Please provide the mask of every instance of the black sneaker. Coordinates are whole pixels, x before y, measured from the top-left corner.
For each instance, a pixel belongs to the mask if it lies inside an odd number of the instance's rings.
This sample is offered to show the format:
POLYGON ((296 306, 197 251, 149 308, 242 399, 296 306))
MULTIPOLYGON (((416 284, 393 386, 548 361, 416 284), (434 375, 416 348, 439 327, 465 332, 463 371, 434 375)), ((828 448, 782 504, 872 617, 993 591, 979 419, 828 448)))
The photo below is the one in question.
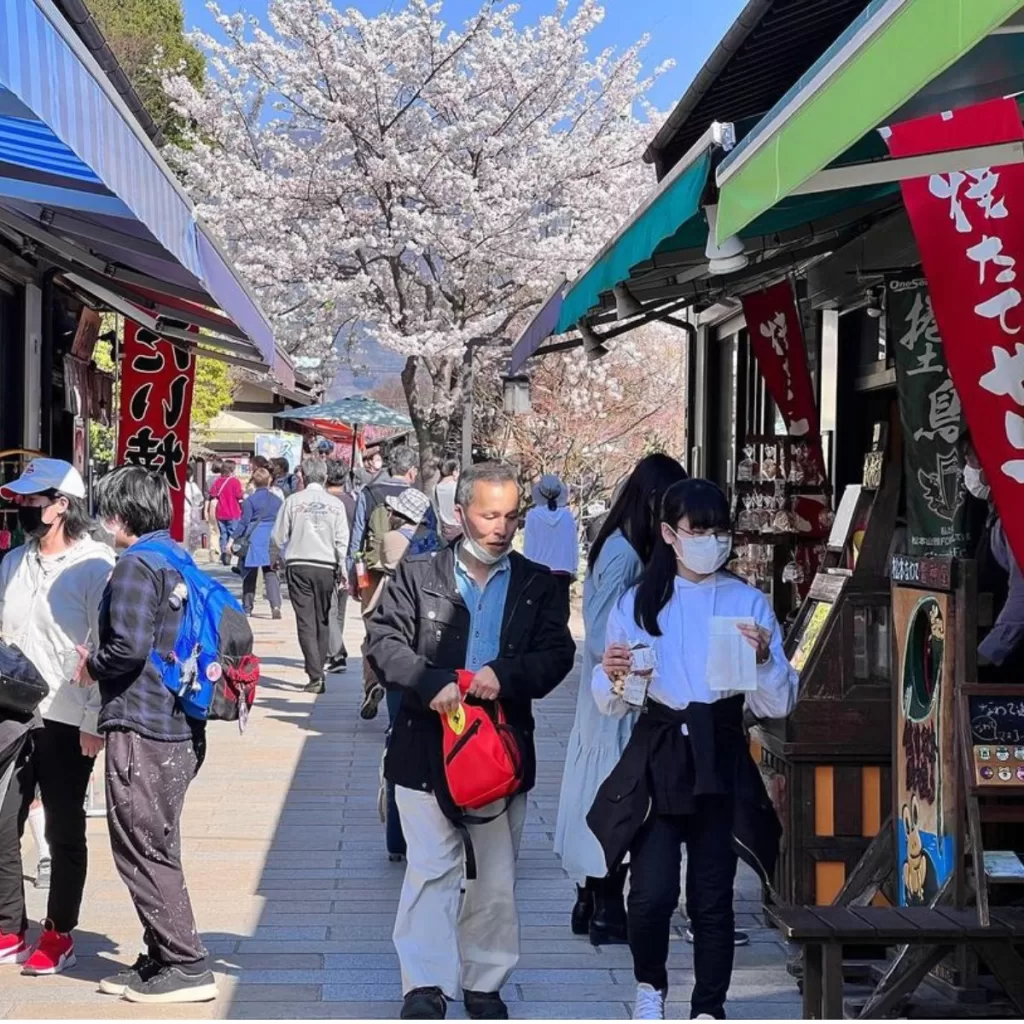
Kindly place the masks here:
POLYGON ((272 608, 272 620, 282 620, 282 612, 280 608, 272 608))
POLYGON ((501 1020, 509 1019, 508 1008, 497 992, 476 992, 464 989, 463 995, 465 1008, 469 1019, 478 1020, 496 1019, 501 1020))
POLYGON ((347 658, 344 656, 338 656, 328 661, 326 668, 326 673, 336 674, 340 674, 347 671, 347 658))
POLYGON ((160 971, 161 964, 147 954, 140 954, 132 966, 126 967, 116 974, 103 979, 99 983, 99 991, 104 994, 119 996, 123 996, 128 985, 137 980, 145 981, 160 971))
POLYGON ((386 693, 385 689, 380 683, 376 683, 365 693, 364 698, 360 711, 360 717, 365 720, 372 720, 377 716, 380 703, 384 700, 386 693))
POLYGON ((399 1017, 401 1019, 446 1019, 447 1001, 441 990, 435 987, 413 989, 405 995, 399 1017))
POLYGON ((318 694, 323 694, 325 691, 325 682, 322 678, 320 679, 312 680, 303 688, 304 692, 318 694))
POLYGON ((167 965, 145 978, 139 975, 127 984, 122 997, 133 1003, 190 1003, 212 1001, 217 997, 218 991, 214 975, 208 970, 198 973, 189 973, 176 965, 167 965))

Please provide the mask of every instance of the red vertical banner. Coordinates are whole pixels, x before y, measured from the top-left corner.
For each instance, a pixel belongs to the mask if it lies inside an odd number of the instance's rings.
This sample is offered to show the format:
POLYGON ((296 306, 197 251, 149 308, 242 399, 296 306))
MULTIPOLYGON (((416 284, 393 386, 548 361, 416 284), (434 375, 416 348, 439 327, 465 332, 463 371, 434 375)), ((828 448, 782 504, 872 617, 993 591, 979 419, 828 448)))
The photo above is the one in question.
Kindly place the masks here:
MULTIPOLYGON (((902 193, 917 243, 955 392, 930 396, 930 415, 941 417, 950 411, 951 402, 961 407, 1018 564, 1024 564, 1024 517, 1019 514, 1024 492, 1024 301, 1016 265, 1024 256, 1024 165, 1018 164, 930 175, 901 182, 902 193)), ((895 158, 1023 140, 1024 132, 1015 99, 993 101, 892 126, 887 142, 895 158)))
POLYGON ((794 437, 808 437, 818 442, 819 421, 799 315, 790 281, 784 281, 763 291, 743 297, 743 310, 752 349, 773 400, 784 418, 790 435, 794 437))
POLYGON ((121 365, 121 404, 117 451, 117 464, 135 464, 163 474, 170 488, 173 509, 172 536, 181 542, 184 531, 184 492, 189 451, 191 410, 194 383, 195 361, 194 356, 133 322, 126 320, 121 365))

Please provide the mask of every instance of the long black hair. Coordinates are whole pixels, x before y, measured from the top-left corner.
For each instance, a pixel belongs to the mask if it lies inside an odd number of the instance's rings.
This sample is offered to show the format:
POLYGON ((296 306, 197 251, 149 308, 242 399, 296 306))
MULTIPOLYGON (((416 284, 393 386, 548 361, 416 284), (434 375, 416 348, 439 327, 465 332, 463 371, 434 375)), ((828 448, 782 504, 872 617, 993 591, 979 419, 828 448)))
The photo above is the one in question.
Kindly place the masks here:
POLYGON ((687 478, 686 472, 676 460, 666 455, 658 453, 647 456, 637 464, 608 514, 589 552, 588 567, 592 571, 607 540, 615 531, 621 531, 634 549, 642 562, 646 563, 653 551, 659 526, 658 517, 662 496, 670 486, 687 478))
POLYGON ((720 488, 711 481, 704 479, 688 479, 676 483, 667 489, 663 496, 657 526, 659 533, 650 558, 647 562, 638 583, 634 606, 634 617, 637 625, 651 636, 661 636, 658 620, 659 614, 672 597, 677 573, 676 552, 660 535, 660 525, 665 522, 675 531, 681 519, 686 518, 691 529, 725 531, 731 530, 728 500, 720 488))

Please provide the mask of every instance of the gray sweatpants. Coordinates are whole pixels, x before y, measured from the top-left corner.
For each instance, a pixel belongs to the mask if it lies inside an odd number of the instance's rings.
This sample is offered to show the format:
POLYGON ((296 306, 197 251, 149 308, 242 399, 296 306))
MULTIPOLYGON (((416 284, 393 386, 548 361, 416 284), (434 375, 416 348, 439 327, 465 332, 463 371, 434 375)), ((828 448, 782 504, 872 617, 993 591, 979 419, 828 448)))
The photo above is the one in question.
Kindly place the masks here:
POLYGON ((129 731, 114 731, 107 733, 105 762, 107 813, 114 863, 130 894, 143 927, 147 953, 164 964, 191 964, 205 959, 206 953, 199 936, 181 865, 180 821, 186 792, 201 763, 192 741, 172 742, 155 741, 129 731))

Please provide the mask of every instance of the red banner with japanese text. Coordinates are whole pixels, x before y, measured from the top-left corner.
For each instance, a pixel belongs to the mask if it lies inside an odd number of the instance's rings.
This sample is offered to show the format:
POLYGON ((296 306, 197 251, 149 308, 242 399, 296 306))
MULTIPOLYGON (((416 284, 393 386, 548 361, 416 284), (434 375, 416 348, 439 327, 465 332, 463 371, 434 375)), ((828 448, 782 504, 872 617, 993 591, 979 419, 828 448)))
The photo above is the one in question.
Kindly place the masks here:
POLYGON ((126 320, 121 365, 120 410, 116 464, 132 463, 163 474, 170 488, 173 516, 171 534, 177 540, 184 540, 184 493, 189 451, 191 410, 194 382, 195 360, 193 355, 131 321, 126 320))
MULTIPOLYGON (((985 167, 901 181, 902 194, 915 235, 949 369, 956 392, 952 399, 960 404, 1017 562, 1024 565, 1024 516, 1019 514, 1024 490, 1024 306, 1015 264, 1024 257, 1024 164, 994 168, 985 167)), ((1024 132, 1015 99, 992 101, 895 125, 888 132, 888 146, 894 158, 1024 140, 1024 132)))
POLYGON ((800 319, 791 283, 787 280, 765 290, 742 297, 743 309, 751 346, 771 396, 782 415, 791 436, 816 439, 819 433, 817 409, 808 364, 800 319))

